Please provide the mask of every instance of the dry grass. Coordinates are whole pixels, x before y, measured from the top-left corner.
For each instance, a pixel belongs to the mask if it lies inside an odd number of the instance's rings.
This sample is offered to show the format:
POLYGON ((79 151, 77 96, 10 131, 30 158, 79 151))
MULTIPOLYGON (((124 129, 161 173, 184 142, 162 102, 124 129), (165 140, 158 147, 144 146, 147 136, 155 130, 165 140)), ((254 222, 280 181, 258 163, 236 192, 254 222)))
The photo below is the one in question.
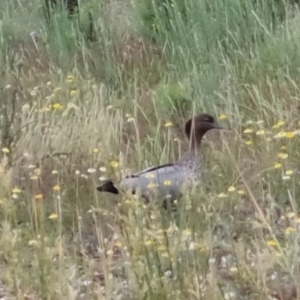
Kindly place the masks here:
MULTIPOLYGON (((289 300, 299 298, 299 191, 299 77, 282 70, 285 79, 281 80, 265 69, 258 81, 252 78, 259 66, 245 58, 245 63, 251 76, 240 70, 240 65, 222 61, 228 75, 221 80, 214 95, 201 94, 202 86, 194 93, 193 79, 202 77, 194 69, 184 77, 176 68, 165 48, 134 38, 124 38, 113 41, 110 53, 101 52, 105 47, 99 42, 89 46, 82 44, 80 50, 71 56, 71 66, 59 64, 59 60, 43 43, 43 34, 36 46, 30 38, 15 39, 11 45, 11 65, 4 65, 0 93, 1 137, 0 200, 0 299, 271 299, 289 300), (117 197, 96 192, 96 187, 106 178, 118 179, 125 174, 144 167, 177 159, 186 146, 181 127, 185 120, 179 113, 175 103, 184 91, 196 99, 185 113, 186 115, 205 110, 217 116, 225 131, 209 133, 203 142, 205 169, 203 184, 200 190, 178 202, 178 213, 168 213, 155 204, 145 205, 138 199, 117 197), (101 55, 103 64, 109 56, 113 61, 114 84, 100 78, 111 78, 104 63, 102 70, 96 58, 101 55), (93 73, 92 63, 100 73, 93 73), (172 120, 173 126, 164 126, 172 120)), ((287 25, 297 31, 299 20, 287 25)))

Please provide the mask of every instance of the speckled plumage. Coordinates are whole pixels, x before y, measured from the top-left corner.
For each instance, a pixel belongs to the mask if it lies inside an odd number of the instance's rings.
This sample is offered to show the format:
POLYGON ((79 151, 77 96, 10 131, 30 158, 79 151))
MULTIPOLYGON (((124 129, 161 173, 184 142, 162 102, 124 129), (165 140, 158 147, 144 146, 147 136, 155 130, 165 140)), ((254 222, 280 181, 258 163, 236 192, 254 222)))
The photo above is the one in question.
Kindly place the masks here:
MULTIPOLYGON (((220 126, 215 122, 213 117, 207 114, 201 114, 188 121, 185 127, 185 132, 189 141, 189 150, 183 154, 181 158, 175 162, 155 167, 146 168, 146 169, 140 172, 133 174, 122 179, 119 185, 120 190, 140 195, 149 201, 153 197, 170 201, 173 201, 182 197, 182 193, 185 188, 191 188, 201 181, 202 161, 202 156, 199 149, 203 135, 209 130, 215 128, 220 128, 220 126)), ((118 194, 119 191, 110 180, 98 188, 99 191, 104 191, 118 194)))
POLYGON ((120 183, 121 190, 128 191, 132 191, 135 193, 139 193, 145 198, 149 199, 150 196, 156 196, 159 198, 166 198, 171 201, 181 198, 181 188, 184 183, 186 187, 190 187, 201 180, 201 169, 202 165, 201 158, 190 152, 186 152, 181 159, 174 163, 146 169, 140 172, 124 178, 120 183))

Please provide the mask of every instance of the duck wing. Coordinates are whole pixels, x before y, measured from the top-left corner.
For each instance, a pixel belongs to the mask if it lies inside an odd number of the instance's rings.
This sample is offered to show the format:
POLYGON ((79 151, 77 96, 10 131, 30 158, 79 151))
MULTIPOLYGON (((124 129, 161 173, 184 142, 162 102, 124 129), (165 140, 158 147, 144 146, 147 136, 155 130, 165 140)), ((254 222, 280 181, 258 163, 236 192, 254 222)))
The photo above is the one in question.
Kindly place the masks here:
POLYGON ((120 188, 125 191, 130 191, 133 193, 140 192, 142 195, 147 197, 152 194, 163 198, 167 197, 174 200, 179 198, 181 184, 185 181, 186 175, 184 171, 179 165, 171 163, 155 167, 150 167, 140 172, 134 174, 123 179, 120 184, 120 188))
MULTIPOLYGON (((137 190, 141 190, 142 194, 147 193, 148 195, 149 190, 157 190, 161 184, 163 184, 165 180, 168 180, 169 185, 171 185, 171 182, 174 181, 174 174, 176 174, 175 165, 171 163, 162 165, 149 167, 139 172, 129 175, 122 179, 119 185, 120 189, 124 191, 130 190, 132 193, 136 193, 137 190), (172 181, 168 178, 173 178, 172 181)), ((118 189, 112 180, 107 180, 100 186, 96 189, 101 192, 109 192, 115 194, 119 193, 118 189)))
MULTIPOLYGON (((139 176, 147 173, 150 172, 156 171, 160 169, 167 169, 167 167, 171 167, 175 165, 172 163, 167 163, 169 164, 165 164, 158 166, 152 166, 145 169, 139 172, 133 173, 135 174, 128 175, 124 178, 132 178, 139 177, 139 176)), ((167 170, 163 170, 164 172, 167 170)))

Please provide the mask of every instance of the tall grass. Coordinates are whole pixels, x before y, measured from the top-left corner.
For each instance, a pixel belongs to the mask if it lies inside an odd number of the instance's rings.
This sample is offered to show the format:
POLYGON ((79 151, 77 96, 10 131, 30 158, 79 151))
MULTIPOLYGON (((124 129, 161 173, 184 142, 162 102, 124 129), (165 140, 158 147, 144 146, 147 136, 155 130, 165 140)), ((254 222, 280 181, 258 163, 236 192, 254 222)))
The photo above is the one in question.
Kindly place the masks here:
POLYGON ((141 0, 132 3, 113 1, 80 1, 79 18, 68 18, 67 12, 56 10, 49 21, 44 18, 42 2, 32 0, 25 3, 8 1, 1 3, 0 42, 1 60, 0 105, 1 155, 0 176, 0 207, 1 291, 7 299, 267 299, 293 299, 299 295, 299 198, 299 110, 299 18, 297 7, 281 1, 164 1, 164 7, 152 1, 152 6, 145 6, 141 0), (156 202, 146 205, 139 199, 97 193, 96 188, 107 177, 117 181, 124 175, 149 166, 176 160, 186 148, 183 126, 187 118, 201 110, 214 114, 225 130, 208 134, 202 145, 205 162, 202 187, 198 191, 177 201, 177 212, 164 211, 156 202), (90 21, 89 12, 93 14, 93 39, 89 35, 90 21), (288 13, 294 9, 294 18, 288 13))
MULTIPOLYGON (((290 35, 297 34, 291 27, 297 26, 294 22, 282 17, 287 15, 290 9, 289 5, 283 6, 284 2, 276 1, 233 1, 165 1, 161 2, 153 1, 150 9, 143 1, 136 1, 136 6, 140 13, 142 33, 144 28, 155 28, 154 33, 158 42, 164 44, 170 62, 177 71, 180 80, 185 80, 187 87, 193 94, 194 98, 202 99, 199 105, 208 105, 210 103, 220 104, 215 94, 221 91, 222 83, 233 85, 235 84, 227 81, 232 76, 228 73, 234 73, 240 84, 259 84, 259 80, 266 76, 273 80, 280 76, 283 68, 289 68, 289 72, 293 72, 293 79, 298 76, 297 64, 292 63, 291 58, 295 63, 298 59, 297 46, 286 42, 290 35), (143 13, 143 8, 152 15, 151 23, 143 13), (268 53, 272 46, 272 54, 268 53), (276 43, 276 51, 273 51, 276 43)), ((296 6, 291 10, 297 10, 296 6)))

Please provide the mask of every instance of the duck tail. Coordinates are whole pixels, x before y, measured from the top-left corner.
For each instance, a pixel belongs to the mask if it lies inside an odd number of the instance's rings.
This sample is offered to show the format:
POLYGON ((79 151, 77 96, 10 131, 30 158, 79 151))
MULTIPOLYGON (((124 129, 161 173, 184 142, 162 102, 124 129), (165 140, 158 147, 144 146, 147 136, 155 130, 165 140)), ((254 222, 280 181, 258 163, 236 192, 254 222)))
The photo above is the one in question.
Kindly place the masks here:
POLYGON ((117 188, 116 188, 111 180, 106 181, 103 185, 102 185, 98 187, 97 188, 98 191, 103 192, 108 192, 114 194, 119 194, 119 192, 117 188))

